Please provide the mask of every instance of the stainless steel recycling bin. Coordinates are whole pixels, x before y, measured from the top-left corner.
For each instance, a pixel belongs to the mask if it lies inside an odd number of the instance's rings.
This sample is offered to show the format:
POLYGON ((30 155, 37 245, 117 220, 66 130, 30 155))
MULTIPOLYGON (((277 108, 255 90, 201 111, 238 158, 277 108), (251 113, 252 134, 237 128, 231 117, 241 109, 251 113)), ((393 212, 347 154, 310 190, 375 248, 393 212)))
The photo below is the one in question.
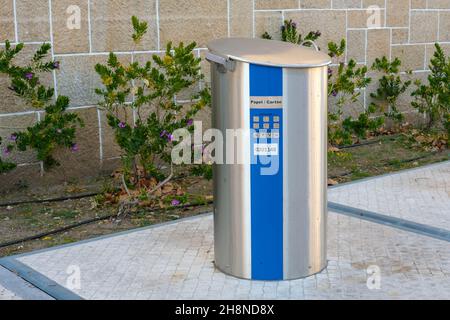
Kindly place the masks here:
POLYGON ((224 134, 228 130, 244 129, 250 132, 237 147, 247 161, 214 164, 214 218, 215 264, 222 272, 241 278, 259 280, 284 280, 302 278, 319 272, 326 267, 327 160, 327 67, 331 62, 329 56, 316 50, 285 42, 259 39, 230 38, 211 41, 208 46, 207 60, 211 62, 213 119, 213 127, 222 130, 226 144, 236 137, 224 134))

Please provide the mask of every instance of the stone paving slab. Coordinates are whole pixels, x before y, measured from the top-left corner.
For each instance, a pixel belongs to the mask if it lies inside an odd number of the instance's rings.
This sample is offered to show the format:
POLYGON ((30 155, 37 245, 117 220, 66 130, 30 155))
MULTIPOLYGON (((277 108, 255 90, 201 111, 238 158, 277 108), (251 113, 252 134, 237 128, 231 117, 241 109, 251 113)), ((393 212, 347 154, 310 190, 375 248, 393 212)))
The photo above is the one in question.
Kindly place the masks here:
POLYGON ((68 270, 80 269, 80 288, 72 290, 86 299, 362 299, 450 299, 450 243, 330 212, 328 222, 328 268, 323 272, 310 278, 292 281, 275 282, 252 281, 237 279, 223 274, 213 267, 213 215, 202 216, 168 225, 145 229, 112 237, 19 257, 18 260, 63 286, 68 284, 68 270), (367 268, 372 265, 379 266, 381 277, 381 290, 369 290, 367 286, 367 268))
POLYGON ((29 283, 20 278, 6 269, 0 266, 0 300, 54 300, 49 296, 29 283))
POLYGON ((328 196, 329 201, 357 208, 375 212, 385 215, 439 228, 450 230, 450 160, 442 163, 374 178, 370 178, 359 182, 344 185, 329 189, 328 196))

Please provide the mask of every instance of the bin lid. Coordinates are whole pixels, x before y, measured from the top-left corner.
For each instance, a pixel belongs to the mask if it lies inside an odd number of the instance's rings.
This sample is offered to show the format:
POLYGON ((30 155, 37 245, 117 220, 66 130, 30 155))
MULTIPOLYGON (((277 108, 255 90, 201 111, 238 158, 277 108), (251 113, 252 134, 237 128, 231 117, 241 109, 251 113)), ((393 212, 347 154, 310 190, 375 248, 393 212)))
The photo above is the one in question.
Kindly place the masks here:
POLYGON ((326 54, 314 49, 291 43, 273 40, 244 38, 225 38, 212 41, 207 45, 210 52, 216 55, 238 61, 262 65, 282 67, 302 68, 319 67, 327 65, 331 63, 331 58, 326 54))

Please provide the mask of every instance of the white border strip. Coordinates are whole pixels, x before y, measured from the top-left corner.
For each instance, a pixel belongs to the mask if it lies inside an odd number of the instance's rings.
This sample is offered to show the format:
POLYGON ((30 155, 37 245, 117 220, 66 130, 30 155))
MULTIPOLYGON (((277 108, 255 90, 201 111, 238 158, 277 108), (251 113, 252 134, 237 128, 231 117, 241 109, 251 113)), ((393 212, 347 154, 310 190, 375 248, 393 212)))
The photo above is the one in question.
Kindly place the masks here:
POLYGON ((19 41, 18 25, 17 12, 16 0, 13 0, 13 6, 14 24, 15 38, 15 42, 18 43, 19 41))

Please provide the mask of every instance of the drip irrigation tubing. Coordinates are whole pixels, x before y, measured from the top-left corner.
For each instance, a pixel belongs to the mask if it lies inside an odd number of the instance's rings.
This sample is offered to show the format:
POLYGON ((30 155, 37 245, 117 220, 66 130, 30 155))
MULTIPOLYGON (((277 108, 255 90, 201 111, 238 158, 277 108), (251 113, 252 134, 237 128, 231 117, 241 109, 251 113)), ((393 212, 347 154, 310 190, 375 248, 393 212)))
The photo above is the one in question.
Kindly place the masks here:
MULTIPOLYGON (((27 204, 36 204, 52 202, 59 202, 71 200, 77 200, 90 197, 96 196, 100 194, 102 194, 102 192, 92 192, 90 193, 85 193, 74 195, 57 197, 53 198, 35 199, 20 201, 19 201, 0 203, 0 208, 2 207, 15 206, 27 204)), ((180 175, 182 176, 174 177, 172 180, 174 181, 179 180, 187 176, 185 175, 180 175)))
MULTIPOLYGON (((379 143, 383 141, 384 139, 380 138, 382 139, 379 139, 368 141, 363 142, 350 145, 342 146, 336 148, 340 150, 355 148, 358 147, 371 145, 379 143)), ((395 135, 388 138, 387 140, 392 141, 394 141, 398 136, 399 135, 395 135)))
MULTIPOLYGON (((100 221, 106 220, 117 216, 117 214, 110 214, 85 220, 56 229, 31 236, 16 240, 14 240, 3 243, 0 244, 0 249, 3 248, 14 245, 26 242, 43 238, 52 235, 63 232, 85 225, 100 221)), ((162 209, 164 208, 157 208, 153 210, 148 210, 151 211, 157 212, 166 211, 171 211, 190 208, 201 207, 206 206, 212 204, 213 200, 209 200, 201 203, 190 204, 174 207, 168 208, 162 209)))
POLYGON ((70 200, 75 200, 95 196, 101 193, 99 192, 92 192, 90 193, 86 193, 68 196, 66 196, 58 197, 54 198, 36 199, 20 201, 10 202, 4 203, 0 203, 0 207, 4 207, 21 205, 28 204, 54 202, 60 202, 70 200))

